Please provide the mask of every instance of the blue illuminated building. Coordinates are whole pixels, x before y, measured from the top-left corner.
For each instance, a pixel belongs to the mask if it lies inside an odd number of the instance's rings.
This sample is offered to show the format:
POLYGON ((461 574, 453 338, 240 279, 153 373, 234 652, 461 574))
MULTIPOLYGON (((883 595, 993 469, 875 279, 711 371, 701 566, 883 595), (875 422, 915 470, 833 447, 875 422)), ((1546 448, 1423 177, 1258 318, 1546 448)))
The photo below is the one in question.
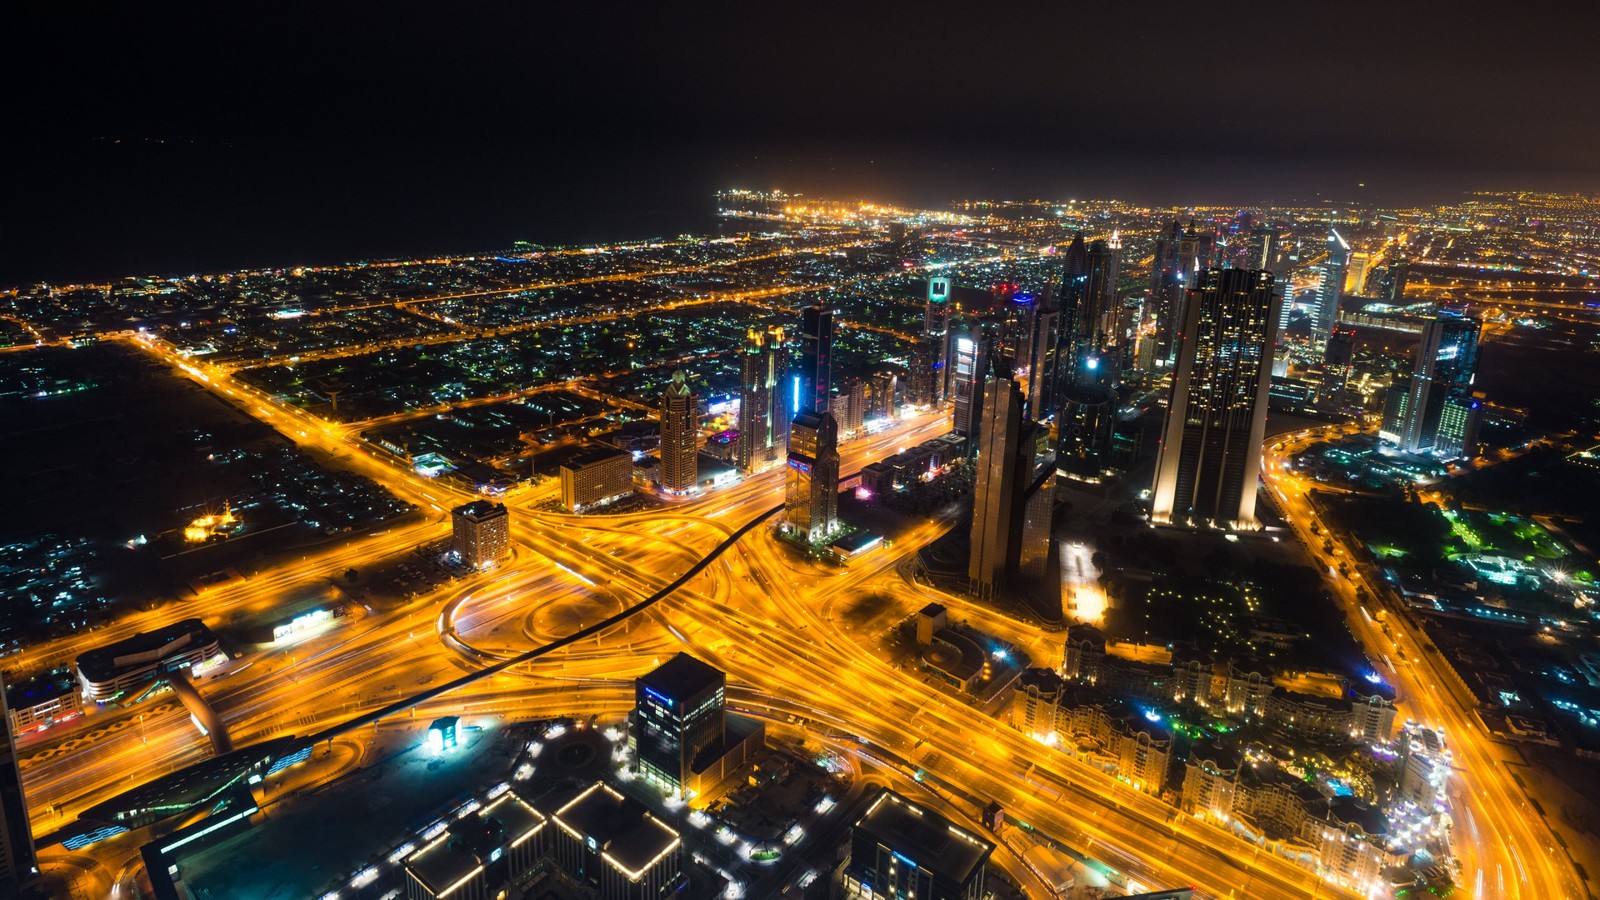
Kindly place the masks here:
POLYGON ((634 751, 634 772, 671 793, 682 793, 691 782, 695 760, 704 751, 720 746, 724 738, 725 673, 686 654, 681 653, 636 680, 636 704, 631 718, 630 743, 634 751))

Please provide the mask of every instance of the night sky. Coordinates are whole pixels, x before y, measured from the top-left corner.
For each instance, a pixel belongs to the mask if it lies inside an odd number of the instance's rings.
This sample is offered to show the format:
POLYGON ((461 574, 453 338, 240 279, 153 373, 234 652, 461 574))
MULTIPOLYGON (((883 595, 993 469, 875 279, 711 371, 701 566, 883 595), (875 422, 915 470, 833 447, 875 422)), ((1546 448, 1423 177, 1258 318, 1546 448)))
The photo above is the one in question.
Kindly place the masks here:
POLYGON ((308 4, 302 12, 266 5, 43 4, 8 33, 3 61, 12 162, 0 248, 0 284, 506 247, 515 239, 551 242, 649 236, 710 227, 711 192, 726 185, 937 204, 961 197, 1109 197, 1158 202, 1450 202, 1466 190, 1510 187, 1600 191, 1600 8, 1592 4, 1228 3, 1056 3, 1014 4, 858 3, 845 4, 684 3, 308 4))

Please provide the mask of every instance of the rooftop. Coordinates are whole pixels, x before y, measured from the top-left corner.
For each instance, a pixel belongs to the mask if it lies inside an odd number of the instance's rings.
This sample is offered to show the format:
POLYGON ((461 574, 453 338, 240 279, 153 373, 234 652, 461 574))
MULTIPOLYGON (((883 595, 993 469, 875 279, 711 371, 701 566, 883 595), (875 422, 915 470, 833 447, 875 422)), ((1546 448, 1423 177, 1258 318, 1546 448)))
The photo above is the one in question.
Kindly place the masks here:
POLYGON ((437 895, 442 895, 452 886, 471 876, 479 865, 487 863, 495 849, 520 843, 544 825, 548 819, 513 792, 507 791, 473 815, 451 822, 448 829, 406 860, 406 868, 437 895))
POLYGON ((675 700, 692 697, 725 685, 726 681, 725 673, 685 653, 679 654, 638 679, 639 683, 675 700))
POLYGON ((477 500, 455 508, 451 512, 456 515, 461 515, 471 519, 479 520, 506 515, 506 509, 503 505, 484 500, 477 500))
POLYGON ((854 827, 865 830, 884 845, 922 868, 960 884, 966 882, 988 859, 994 845, 961 828, 938 814, 917 806, 895 792, 884 790, 854 827))
POLYGON ((603 782, 596 782, 558 809, 554 817, 556 823, 570 834, 581 839, 593 839, 602 855, 634 881, 665 855, 681 845, 677 832, 653 816, 641 802, 623 795, 603 782))
POLYGON ((176 641, 187 639, 179 649, 210 644, 216 637, 200 619, 190 617, 152 631, 139 633, 118 642, 84 652, 77 659, 78 668, 93 680, 101 680, 114 676, 120 658, 161 651, 176 641))
POLYGON ((575 453, 562 463, 562 467, 576 471, 595 464, 612 460, 620 457, 632 461, 632 454, 626 451, 610 447, 600 446, 590 446, 582 449, 575 453))

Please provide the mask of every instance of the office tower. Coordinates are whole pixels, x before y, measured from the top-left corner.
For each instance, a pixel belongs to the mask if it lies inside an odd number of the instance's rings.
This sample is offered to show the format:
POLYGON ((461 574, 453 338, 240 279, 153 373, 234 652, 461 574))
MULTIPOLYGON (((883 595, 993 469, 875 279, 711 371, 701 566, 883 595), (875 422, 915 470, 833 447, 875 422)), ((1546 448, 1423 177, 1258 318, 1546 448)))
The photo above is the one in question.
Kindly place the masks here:
POLYGON ((776 370, 777 356, 766 347, 766 334, 751 328, 747 333, 747 341, 740 355, 741 373, 736 463, 743 474, 752 474, 761 470, 776 459, 774 416, 781 414, 774 406, 774 395, 781 373, 776 370))
POLYGON ((948 277, 933 277, 928 280, 928 293, 925 306, 924 337, 942 337, 948 332, 950 311, 954 286, 948 277))
POLYGON ((866 384, 858 377, 851 376, 842 382, 838 393, 831 402, 837 413, 835 417, 838 427, 840 440, 852 440, 865 435, 864 425, 867 407, 866 384))
POLYGON ((801 413, 792 423, 787 464, 784 526, 790 534, 811 543, 824 540, 838 530, 837 507, 838 499, 839 465, 837 424, 829 412, 808 412, 801 413))
POLYGON ((1212 268, 1202 273, 1199 285, 1188 292, 1172 388, 1153 487, 1152 522, 1244 529, 1257 527, 1255 505, 1270 378, 1271 349, 1275 335, 1272 273, 1257 270, 1212 268))
POLYGON ((1116 285, 1119 249, 1103 241, 1094 241, 1085 256, 1086 272, 1080 279, 1069 274, 1063 294, 1063 321, 1073 321, 1074 333, 1063 332, 1056 416, 1057 443, 1056 452, 1057 472, 1079 480, 1098 481, 1107 466, 1117 402, 1117 387, 1121 366, 1113 344, 1116 328, 1116 285), (1069 305, 1075 309, 1070 316, 1065 311, 1069 305))
POLYGON ((1164 235, 1157 240, 1152 268, 1151 291, 1155 328, 1153 339, 1152 359, 1155 366, 1165 367, 1170 357, 1183 297, 1180 256, 1183 234, 1181 224, 1174 219, 1164 235))
POLYGON ((1477 420, 1482 406, 1470 396, 1478 361, 1481 320, 1453 315, 1442 315, 1424 325, 1411 378, 1392 387, 1379 433, 1382 439, 1408 453, 1433 452, 1450 458, 1475 452, 1477 420))
POLYGON ((953 431, 972 439, 975 433, 975 409, 981 405, 982 379, 987 370, 991 337, 978 326, 970 324, 963 331, 957 332, 953 340, 952 372, 950 393, 954 400, 953 431))
POLYGON ((509 554, 509 517, 505 505, 479 500, 452 509, 452 545, 462 563, 474 569, 481 569, 494 564, 509 554))
POLYGON ((772 442, 772 461, 780 461, 787 446, 788 427, 794 413, 796 390, 795 380, 789 370, 789 357, 785 329, 780 326, 768 326, 766 333, 764 352, 766 357, 765 368, 771 374, 773 385, 771 398, 772 442))
POLYGON ((1369 253, 1365 251, 1357 251, 1350 254, 1348 269, 1342 290, 1347 294, 1365 296, 1368 274, 1373 262, 1369 253))
POLYGON ((927 808, 919 807, 897 793, 884 789, 851 828, 850 855, 843 869, 844 895, 853 898, 916 898, 920 900, 979 900, 986 895, 985 868, 994 845, 927 808))
POLYGON ((818 413, 828 411, 831 393, 831 344, 833 331, 832 310, 820 306, 809 306, 802 311, 802 329, 798 379, 797 412, 813 411, 818 413))
POLYGON ((1347 388, 1354 354, 1356 335, 1354 328, 1341 328, 1335 326, 1329 337, 1324 349, 1323 362, 1324 378, 1318 396, 1318 403, 1336 403, 1341 401, 1347 388))
POLYGON ((1098 240, 1092 242, 1087 250, 1088 273, 1085 297, 1090 305, 1087 315, 1081 317, 1080 329, 1100 346, 1105 346, 1114 332, 1117 307, 1117 286, 1120 273, 1120 241, 1114 234, 1110 241, 1098 240))
MULTIPOLYGON (((664 897, 692 897, 685 868, 685 845, 678 831, 654 815, 643 801, 622 794, 604 781, 595 781, 553 813, 551 860, 579 890, 569 894, 564 886, 552 891, 548 881, 525 893, 520 891, 509 896, 549 898, 574 895, 591 900, 657 900, 664 897)), ((450 900, 484 900, 508 896, 507 892, 473 893, 463 890, 453 895, 450 900)), ((407 900, 424 900, 414 895, 407 900)))
POLYGON ((699 432, 698 412, 696 399, 687 382, 685 371, 677 370, 663 393, 661 411, 660 469, 659 480, 664 491, 677 494, 687 493, 698 484, 697 440, 699 432))
POLYGON ((896 415, 899 378, 894 371, 879 371, 872 376, 869 392, 868 419, 893 419, 896 415))
POLYGON ((1350 246, 1335 229, 1330 228, 1327 240, 1327 257, 1322 264, 1315 302, 1312 311, 1311 329, 1314 337, 1326 339, 1337 320, 1339 300, 1346 280, 1350 257, 1350 246))
POLYGON ((723 739, 726 678, 724 673, 686 653, 680 653, 652 671, 636 679, 635 705, 630 724, 630 741, 635 748, 634 771, 670 792, 681 793, 690 782, 696 757, 704 751, 718 746, 723 739))
POLYGON ((1023 499, 1032 476, 1032 422, 1024 428, 1022 393, 1014 380, 993 374, 984 380, 979 431, 969 567, 969 577, 973 590, 981 596, 992 596, 1017 569, 1025 509, 1023 499))
POLYGON ((1384 288, 1380 297, 1389 303, 1397 305, 1403 304, 1409 276, 1409 262, 1402 257, 1398 257, 1390 263, 1384 282, 1384 288))
POLYGON ((1236 267, 1249 269, 1266 270, 1273 269, 1272 261, 1278 234, 1275 229, 1265 226, 1257 226, 1250 231, 1243 256, 1236 267))
POLYGON ((1034 318, 1028 374, 1028 416, 1040 421, 1051 419, 1054 415, 1060 335, 1058 331, 1060 312, 1052 296, 1048 296, 1034 318))
POLYGON ((11 897, 25 896, 39 887, 40 875, 11 726, 11 715, 5 703, 5 684, 0 679, 0 895, 11 897))
MULTIPOLYGON (((1055 472, 1048 467, 1042 475, 1031 484, 1023 499, 1024 513, 1018 555, 1018 573, 1021 578, 1033 582, 1039 582, 1045 577, 1049 555, 1055 494, 1055 472)), ((1032 474, 1030 469, 1025 475, 1032 474)))

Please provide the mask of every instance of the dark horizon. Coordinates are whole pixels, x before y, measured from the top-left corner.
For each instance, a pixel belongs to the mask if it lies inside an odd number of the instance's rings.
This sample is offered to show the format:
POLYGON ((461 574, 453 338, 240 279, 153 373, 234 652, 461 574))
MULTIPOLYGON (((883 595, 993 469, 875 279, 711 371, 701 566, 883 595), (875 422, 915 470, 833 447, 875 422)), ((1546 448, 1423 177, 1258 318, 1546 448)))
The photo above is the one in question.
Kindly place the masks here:
POLYGON ((1365 18, 1276 5, 1207 18, 1177 6, 1001 14, 926 3, 913 7, 594 10, 510 7, 471 17, 442 18, 429 6, 349 6, 304 13, 229 8, 185 11, 108 7, 89 16, 45 9, 19 29, 5 66, 15 94, 12 186, 0 286, 493 249, 520 240, 560 243, 673 235, 709 216, 717 188, 749 187, 940 208, 957 199, 1118 199, 1147 204, 1445 205, 1475 190, 1600 191, 1600 120, 1580 114, 1600 100, 1600 74, 1574 20, 1543 7, 1510 21, 1458 4, 1448 19, 1396 8, 1365 18))

